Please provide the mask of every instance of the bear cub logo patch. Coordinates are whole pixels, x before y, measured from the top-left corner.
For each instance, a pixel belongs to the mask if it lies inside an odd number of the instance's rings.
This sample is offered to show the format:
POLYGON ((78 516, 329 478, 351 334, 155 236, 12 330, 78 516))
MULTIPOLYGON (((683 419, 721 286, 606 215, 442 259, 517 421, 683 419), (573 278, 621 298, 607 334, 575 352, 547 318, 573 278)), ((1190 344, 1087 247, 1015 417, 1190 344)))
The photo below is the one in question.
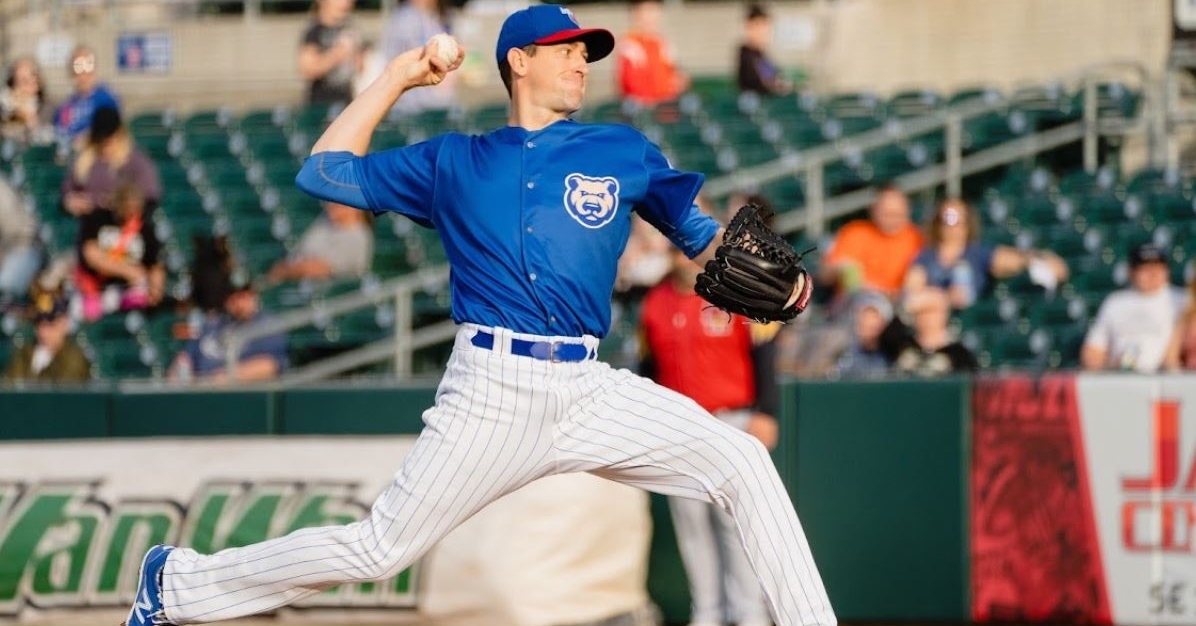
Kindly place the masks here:
POLYGON ((608 224, 616 215, 618 207, 619 181, 612 177, 591 177, 578 173, 573 173, 566 176, 564 202, 566 209, 573 218, 585 227, 595 229, 608 224))

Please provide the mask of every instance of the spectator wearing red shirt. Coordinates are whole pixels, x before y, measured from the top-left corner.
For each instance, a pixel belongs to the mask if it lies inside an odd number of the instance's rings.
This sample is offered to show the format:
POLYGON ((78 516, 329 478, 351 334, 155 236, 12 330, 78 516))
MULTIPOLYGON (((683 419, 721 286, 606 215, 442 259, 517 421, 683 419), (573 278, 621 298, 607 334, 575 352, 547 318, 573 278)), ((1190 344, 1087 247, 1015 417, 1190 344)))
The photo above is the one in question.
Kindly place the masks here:
MULTIPOLYGON (((672 271, 668 278, 647 293, 641 312, 641 329, 645 356, 641 372, 663 385, 686 395, 719 418, 723 425, 712 424, 712 428, 734 427, 756 437, 770 450, 777 443, 778 429, 774 416, 778 395, 775 377, 775 355, 772 342, 780 325, 753 325, 750 320, 715 309, 694 292, 694 285, 701 268, 674 248, 672 271)), ((689 581, 692 603, 691 626, 711 626, 732 622, 744 626, 760 626, 772 624, 762 592, 753 574, 731 517, 719 507, 696 500, 668 498, 679 545, 689 581)))
POLYGON ((631 30, 620 39, 618 51, 618 78, 621 97, 643 106, 650 106, 674 100, 689 87, 689 78, 676 67, 671 46, 660 32, 662 5, 661 0, 631 0, 631 30))

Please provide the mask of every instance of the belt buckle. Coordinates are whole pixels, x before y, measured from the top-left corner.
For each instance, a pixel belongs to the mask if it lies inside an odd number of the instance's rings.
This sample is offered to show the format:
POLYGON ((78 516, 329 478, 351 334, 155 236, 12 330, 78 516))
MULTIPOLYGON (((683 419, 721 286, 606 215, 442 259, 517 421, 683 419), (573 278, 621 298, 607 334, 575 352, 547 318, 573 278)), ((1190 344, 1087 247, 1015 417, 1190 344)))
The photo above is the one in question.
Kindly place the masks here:
POLYGON ((549 350, 548 359, 550 362, 557 363, 562 362, 558 354, 558 348, 565 343, 558 340, 548 342, 549 350))

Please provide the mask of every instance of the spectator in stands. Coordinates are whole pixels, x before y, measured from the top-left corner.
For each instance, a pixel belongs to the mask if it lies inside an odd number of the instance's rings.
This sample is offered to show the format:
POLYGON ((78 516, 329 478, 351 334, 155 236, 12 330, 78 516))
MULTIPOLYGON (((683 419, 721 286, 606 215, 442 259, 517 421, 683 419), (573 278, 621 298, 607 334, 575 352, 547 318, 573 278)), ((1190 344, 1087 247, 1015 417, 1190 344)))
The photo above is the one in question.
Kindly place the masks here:
POLYGON ((677 68, 672 47, 661 33, 660 25, 663 11, 662 0, 631 0, 630 9, 631 29, 619 40, 617 72, 621 97, 638 105, 649 107, 660 103, 674 100, 689 88, 689 77, 677 68))
POLYGON ((137 187, 144 202, 147 215, 156 208, 161 198, 161 184, 157 168, 151 159, 135 145, 131 136, 123 124, 118 110, 111 107, 102 107, 95 112, 85 145, 70 164, 62 186, 62 205, 65 211, 76 216, 83 216, 98 208, 112 208, 116 190, 120 182, 126 182, 137 187))
MULTIPOLYGON (((779 394, 776 381, 774 339, 781 324, 752 324, 749 320, 712 309, 694 290, 695 281, 702 268, 675 247, 670 254, 671 268, 670 277, 652 289, 644 299, 641 323, 645 359, 640 372, 666 387, 685 394, 722 421, 750 434, 771 450, 779 439, 776 415, 779 394)), ((726 616, 741 626, 764 626, 772 624, 760 585, 754 577, 732 518, 717 506, 696 500, 671 497, 669 503, 692 598, 691 626, 723 624, 726 616)))
POLYGON ((891 330, 900 324, 894 317, 893 305, 886 296, 877 292, 861 291, 856 295, 853 310, 853 331, 849 344, 838 358, 835 367, 836 374, 844 378, 873 378, 885 376, 889 372, 891 353, 891 330))
POLYGON ((791 92, 793 88, 792 84, 784 78, 780 68, 768 58, 766 51, 772 41, 772 27, 771 16, 762 5, 754 3, 748 6, 744 24, 744 42, 739 46, 738 57, 737 86, 740 92, 749 92, 765 95, 781 95, 791 92))
POLYGON ((1164 362, 1164 368, 1169 371, 1186 370, 1196 370, 1196 277, 1188 283, 1188 302, 1177 322, 1169 343, 1164 362))
POLYGON ((120 109, 116 96, 99 80, 97 70, 97 59, 93 51, 85 46, 78 46, 71 55, 68 70, 72 78, 74 90, 70 97, 58 107, 54 115, 56 135, 61 148, 74 151, 82 148, 96 112, 103 108, 120 109))
POLYGON ((80 219, 78 242, 78 265, 75 277, 76 285, 82 304, 83 318, 94 321, 104 314, 119 310, 142 309, 162 302, 165 286, 165 270, 159 258, 161 246, 152 221, 147 214, 144 194, 138 184, 124 183, 117 188, 113 209, 98 208, 80 219))
POLYGON ((910 332, 897 348, 892 368, 899 373, 921 376, 934 376, 964 372, 972 372, 978 370, 978 363, 974 354, 953 337, 948 327, 950 308, 947 296, 941 291, 925 290, 905 300, 905 308, 912 321, 910 332))
POLYGON ((35 286, 31 298, 30 312, 35 328, 35 341, 20 348, 14 353, 4 373, 5 380, 53 383, 80 383, 91 379, 91 364, 83 352, 70 335, 71 323, 68 314, 68 303, 60 289, 48 290, 35 286))
POLYGON ((353 97, 353 81, 356 74, 361 36, 352 22, 351 15, 355 0, 316 0, 312 6, 313 14, 311 22, 303 36, 298 55, 298 68, 302 77, 309 82, 308 104, 348 103, 353 97))
MULTIPOLYGON (((447 7, 439 0, 405 0, 388 20, 382 38, 382 58, 387 61, 408 50, 424 46, 429 39, 437 34, 451 32, 447 7)), ((457 73, 449 73, 441 83, 437 85, 407 92, 395 105, 395 110, 408 114, 412 114, 427 110, 449 109, 456 101, 457 73)))
POLYGON ((21 298, 28 292, 32 279, 42 264, 43 255, 36 238, 37 221, 21 197, 7 179, 0 177, 0 309, 8 302, 21 298))
POLYGON ((994 279, 1004 279, 1028 271, 1032 280, 1052 292, 1069 276, 1066 263, 1054 253, 1043 250, 1021 250, 1013 247, 982 242, 980 238, 980 224, 978 214, 961 199, 949 199, 940 203, 926 226, 926 247, 919 252, 905 277, 904 292, 908 297, 927 289, 938 289, 944 291, 952 308, 958 310, 967 308, 989 291, 994 279))
POLYGON ((878 190, 876 198, 870 209, 868 219, 856 219, 841 228, 825 257, 820 276, 822 284, 836 286, 840 296, 865 288, 878 291, 894 299, 902 287, 906 273, 923 244, 922 234, 910 220, 910 203, 905 193, 895 186, 883 186, 878 190))
POLYGON ((292 280, 315 279, 342 279, 361 278, 369 271, 373 255, 373 233, 368 221, 368 214, 344 205, 324 201, 325 215, 308 227, 291 255, 275 264, 269 271, 268 278, 274 283, 292 280))
POLYGON ((1102 304, 1085 340, 1081 352, 1081 366, 1089 370, 1130 370, 1145 373, 1157 372, 1163 365, 1173 332, 1186 304, 1186 297, 1183 291, 1170 285, 1167 257, 1162 250, 1151 244, 1144 244, 1134 249, 1129 257, 1131 288, 1119 290, 1109 295, 1102 304))
POLYGON ((276 379, 288 366, 286 334, 274 334, 252 340, 242 347, 235 370, 231 373, 226 370, 226 333, 246 328, 270 318, 261 312, 259 296, 251 281, 235 272, 227 282, 223 314, 206 317, 197 336, 177 355, 168 372, 169 379, 184 382, 195 380, 217 383, 264 381, 276 379))
POLYGON ((49 122, 50 116, 40 71, 35 61, 29 58, 19 58, 10 65, 8 76, 4 87, 0 92, 0 133, 5 138, 23 145, 51 143, 55 132, 49 122))

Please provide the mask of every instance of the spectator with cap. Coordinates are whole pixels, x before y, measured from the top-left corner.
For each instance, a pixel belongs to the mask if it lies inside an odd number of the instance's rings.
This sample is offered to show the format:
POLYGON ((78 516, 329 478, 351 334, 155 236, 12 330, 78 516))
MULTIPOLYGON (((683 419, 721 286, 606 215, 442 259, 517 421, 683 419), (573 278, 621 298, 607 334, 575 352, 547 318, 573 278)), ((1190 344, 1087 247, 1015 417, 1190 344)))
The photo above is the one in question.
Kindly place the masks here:
POLYGON ((292 280, 317 279, 360 279, 369 271, 373 254, 373 232, 368 222, 368 214, 345 205, 331 202, 323 202, 324 216, 310 225, 291 254, 274 265, 268 273, 269 280, 274 283, 292 280))
POLYGON ((891 356, 891 341, 886 341, 893 336, 892 328, 900 322, 895 322, 893 306, 887 297, 877 292, 861 291, 855 297, 852 319, 853 326, 851 339, 847 347, 839 356, 835 365, 836 374, 844 378, 875 378, 885 376, 889 370, 891 356))
POLYGON ((772 25, 771 16, 762 5, 754 3, 748 7, 744 23, 744 39, 739 48, 738 57, 737 86, 741 93, 749 92, 764 95, 782 95, 792 91, 793 86, 782 74, 778 65, 768 58, 766 51, 772 40, 772 25))
POLYGON ((1146 373, 1156 372, 1163 366, 1168 346, 1180 315, 1187 303, 1184 291, 1169 284, 1169 267, 1167 257, 1161 249, 1151 244, 1143 244, 1134 249, 1129 258, 1131 288, 1115 291, 1105 299, 1085 339, 1081 352, 1081 366, 1088 370, 1128 370, 1146 373))
POLYGON ((182 382, 197 380, 215 383, 269 381, 277 378, 288 366, 286 334, 280 332, 251 340, 242 346, 233 372, 227 371, 227 333, 245 329, 270 319, 261 309, 260 298, 254 285, 241 272, 233 272, 226 283, 226 295, 224 299, 224 310, 221 314, 205 318, 197 336, 177 355, 168 372, 170 379, 182 382))
POLYGON ((72 52, 68 67, 74 89, 70 97, 58 106, 54 115, 55 131, 61 146, 72 150, 80 149, 96 112, 107 106, 115 110, 120 109, 118 99, 111 90, 100 81, 97 70, 97 59, 93 50, 86 46, 80 45, 72 52))
POLYGON ((91 364, 79 346, 70 335, 71 323, 68 313, 68 302, 60 289, 45 289, 35 284, 31 298, 30 312, 35 328, 35 341, 16 350, 4 373, 4 378, 9 381, 21 381, 45 383, 81 383, 91 379, 91 364))
POLYGON ((74 216, 83 216, 98 207, 112 209, 117 187, 124 183, 135 186, 143 198, 147 215, 155 209, 161 198, 161 183, 156 165, 134 142, 131 135, 123 124, 119 111, 112 107, 103 107, 95 111, 85 145, 70 164, 62 184, 62 208, 74 216))
POLYGON ((837 286, 840 297, 863 288, 878 291, 893 300, 901 289, 908 269, 923 246, 923 237, 920 231, 911 221, 909 199, 903 191, 893 185, 879 187, 876 198, 870 208, 868 218, 853 220, 840 229, 824 259, 820 277, 823 284, 837 286))
POLYGON ((617 69, 620 93, 623 99, 647 107, 674 100, 689 88, 689 77, 677 68, 672 47, 660 31, 663 9, 662 0, 632 0, 630 6, 631 29, 619 40, 617 69))

